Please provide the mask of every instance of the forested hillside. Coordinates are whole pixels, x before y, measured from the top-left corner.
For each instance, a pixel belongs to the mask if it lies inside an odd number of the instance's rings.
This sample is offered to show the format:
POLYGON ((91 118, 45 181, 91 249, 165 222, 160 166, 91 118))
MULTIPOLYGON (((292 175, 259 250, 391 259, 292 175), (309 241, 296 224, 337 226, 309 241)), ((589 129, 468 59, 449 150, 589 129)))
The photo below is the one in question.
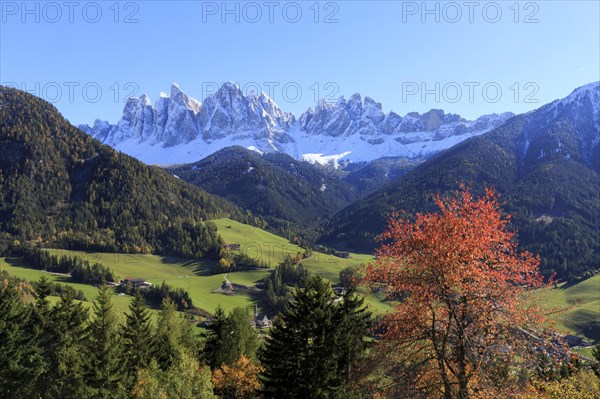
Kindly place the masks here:
POLYGON ((52 105, 27 93, 10 88, 0 87, 0 234, 2 238, 1 251, 16 242, 39 241, 67 248, 90 249, 130 252, 158 253, 197 257, 218 256, 219 246, 216 229, 200 222, 219 216, 244 217, 235 205, 179 180, 159 168, 147 166, 98 142, 69 124, 52 105))
POLYGON ((326 227, 322 239, 326 244, 361 251, 372 251, 377 242, 376 236, 383 231, 388 217, 393 209, 404 209, 412 212, 432 209, 431 193, 447 193, 463 182, 472 186, 474 191, 481 193, 485 184, 493 185, 503 197, 505 211, 513 215, 512 227, 519 231, 518 238, 521 247, 541 255, 543 273, 549 275, 555 272, 562 278, 570 278, 590 272, 600 267, 600 158, 600 122, 597 109, 600 98, 600 85, 596 83, 581 88, 565 99, 547 105, 533 112, 515 117, 499 128, 485 135, 470 139, 429 159, 404 177, 346 208, 332 218, 326 227))
POLYGON ((315 230, 319 223, 358 198, 358 190, 350 184, 316 166, 302 161, 298 161, 285 154, 274 153, 262 155, 241 147, 237 146, 223 149, 196 163, 177 166, 167 169, 173 174, 211 193, 225 197, 239 206, 265 218, 273 230, 290 238, 298 234, 306 241, 312 241, 316 238, 315 230))

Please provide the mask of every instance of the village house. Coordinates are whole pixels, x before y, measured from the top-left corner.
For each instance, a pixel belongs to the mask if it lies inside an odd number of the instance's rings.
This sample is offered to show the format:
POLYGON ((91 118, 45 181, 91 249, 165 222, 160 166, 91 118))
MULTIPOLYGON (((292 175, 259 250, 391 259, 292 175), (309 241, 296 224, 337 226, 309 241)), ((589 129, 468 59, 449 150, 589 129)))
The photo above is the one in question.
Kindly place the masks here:
POLYGON ((123 287, 129 284, 133 287, 142 289, 143 288, 148 288, 152 286, 152 283, 149 282, 142 278, 137 278, 129 276, 128 276, 121 280, 120 285, 118 286, 123 287))
POLYGON ((266 314, 259 314, 257 305, 255 305, 254 312, 254 317, 252 321, 251 322, 252 326, 256 328, 268 328, 272 327, 272 323, 269 319, 266 314))
POLYGON ((224 249, 228 249, 234 251, 238 251, 241 249, 241 245, 238 243, 235 243, 231 244, 224 244, 223 247, 224 249))

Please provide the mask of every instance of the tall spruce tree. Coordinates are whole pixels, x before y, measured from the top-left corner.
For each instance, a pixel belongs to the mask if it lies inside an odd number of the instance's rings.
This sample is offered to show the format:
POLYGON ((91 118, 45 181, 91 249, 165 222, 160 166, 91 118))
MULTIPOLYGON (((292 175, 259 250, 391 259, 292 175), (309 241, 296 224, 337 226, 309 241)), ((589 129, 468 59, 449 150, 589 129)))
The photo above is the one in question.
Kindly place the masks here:
POLYGON ((75 303, 73 291, 65 291, 61 296, 61 301, 50 310, 50 321, 43 332, 44 354, 48 367, 38 380, 38 394, 43 398, 85 397, 89 394, 85 381, 85 350, 84 342, 88 317, 88 312, 81 303, 75 303))
POLYGON ((181 351, 179 341, 181 334, 181 327, 177 317, 176 308, 170 297, 164 298, 160 309, 155 340, 156 344, 155 351, 155 357, 161 369, 166 370, 179 358, 181 351))
POLYGON ((94 316, 89 326, 88 344, 87 381, 92 390, 91 397, 96 398, 124 398, 123 373, 122 338, 119 332, 119 328, 113 308, 110 289, 106 286, 102 286, 93 306, 94 316))
POLYGON ((34 384, 40 372, 39 363, 42 359, 41 353, 35 343, 35 336, 32 332, 30 323, 31 307, 25 305, 18 290, 5 280, 0 280, 0 398, 12 399, 34 397, 34 384))
POLYGON ((45 276, 41 276, 35 284, 34 296, 36 300, 35 303, 35 307, 38 311, 44 317, 48 316, 50 308, 50 303, 46 298, 52 294, 53 290, 53 283, 45 276))
POLYGON ((244 355, 251 359, 255 359, 258 346, 258 339, 256 331, 252 326, 250 322, 250 316, 247 309, 237 307, 233 309, 228 316, 225 325, 225 334, 223 334, 223 345, 221 349, 220 364, 234 365, 241 356, 244 355))
POLYGON ((212 318, 212 322, 208 327, 208 331, 203 352, 203 356, 204 360, 210 367, 214 369, 220 366, 219 362, 220 352, 223 345, 223 332, 227 318, 222 307, 219 305, 216 309, 213 317, 212 318))
POLYGON ((150 313, 140 292, 137 292, 134 298, 129 305, 129 311, 126 315, 126 321, 123 330, 123 353, 125 358, 126 372, 128 379, 127 384, 131 385, 134 381, 137 370, 148 366, 154 353, 155 345, 153 330, 150 319, 150 313))
MULTIPOLYGON (((368 348, 369 342, 365 338, 373 324, 372 314, 364 305, 364 298, 358 295, 355 288, 350 288, 339 303, 334 323, 336 336, 335 340, 337 348, 336 353, 338 360, 338 369, 342 376, 346 391, 355 380, 353 372, 368 348)), ((349 396, 349 392, 346 392, 346 396, 349 396)))
POLYGON ((250 323, 250 316, 245 308, 234 308, 226 317, 222 309, 218 307, 213 319, 213 323, 210 327, 210 333, 207 339, 205 353, 207 362, 214 370, 224 364, 231 366, 243 355, 251 359, 255 359, 258 346, 258 338, 256 332, 250 323))
POLYGON ((370 319, 367 313, 362 313, 357 307, 362 306, 362 302, 351 297, 346 305, 335 301, 329 282, 316 275, 306 284, 306 288, 297 290, 283 313, 275 321, 271 333, 259 355, 265 370, 262 376, 264 387, 264 393, 267 398, 341 398, 346 396, 346 387, 350 364, 365 348, 362 342, 368 331, 368 323, 361 323, 355 328, 349 328, 353 318, 358 315, 364 316, 365 320, 370 319))
POLYGON ((42 397, 47 397, 48 393, 51 389, 52 380, 48 377, 52 372, 52 362, 53 328, 52 324, 50 303, 47 297, 53 292, 53 283, 45 276, 41 276, 38 281, 34 283, 34 289, 33 294, 35 301, 33 305, 33 309, 29 323, 31 332, 35 338, 34 344, 38 347, 41 357, 37 366, 39 374, 34 383, 36 392, 42 397))

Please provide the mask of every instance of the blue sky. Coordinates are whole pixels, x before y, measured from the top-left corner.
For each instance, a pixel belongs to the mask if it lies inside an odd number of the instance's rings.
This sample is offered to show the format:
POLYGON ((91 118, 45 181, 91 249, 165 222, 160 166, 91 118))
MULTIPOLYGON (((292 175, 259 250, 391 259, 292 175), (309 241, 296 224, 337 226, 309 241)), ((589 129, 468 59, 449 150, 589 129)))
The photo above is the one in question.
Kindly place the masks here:
POLYGON ((285 110, 300 114, 320 97, 331 101, 358 92, 382 103, 385 111, 392 110, 402 115, 436 108, 474 118, 482 114, 502 111, 525 112, 568 94, 577 87, 600 79, 600 14, 599 1, 467 2, 355 1, 320 2, 258 1, 254 2, 190 1, 120 1, 92 2, 2 1, 0 5, 0 83, 20 86, 54 103, 72 123, 91 123, 96 118, 117 122, 121 114, 125 97, 147 93, 153 101, 174 82, 198 100, 213 91, 216 84, 233 80, 247 91, 259 89, 270 95, 285 110))

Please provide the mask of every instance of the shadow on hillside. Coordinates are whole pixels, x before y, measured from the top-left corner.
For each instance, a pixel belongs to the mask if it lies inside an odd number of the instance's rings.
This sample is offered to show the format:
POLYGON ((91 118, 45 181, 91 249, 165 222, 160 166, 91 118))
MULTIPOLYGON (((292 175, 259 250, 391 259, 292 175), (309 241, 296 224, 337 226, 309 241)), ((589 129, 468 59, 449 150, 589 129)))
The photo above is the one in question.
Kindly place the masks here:
POLYGON ((585 280, 573 280, 575 281, 570 281, 566 282, 557 289, 564 290, 565 290, 574 286, 580 283, 585 280))
MULTIPOLYGON (((35 268, 24 262, 21 258, 8 257, 4 258, 5 262, 14 267, 18 267, 26 269, 35 270, 40 272, 44 272, 46 271, 36 268, 35 268)), ((54 282, 63 283, 73 283, 69 276, 62 274, 58 273, 46 272, 50 275, 56 276, 54 282)))
MULTIPOLYGON (((578 330, 578 332, 586 337, 590 340, 597 343, 600 342, 600 322, 596 320, 591 320, 585 324, 577 323, 573 323, 572 326, 578 330)), ((574 317, 577 317, 577 312, 575 312, 574 317)))
POLYGON ((208 260, 198 260, 190 259, 188 260, 180 258, 169 256, 162 256, 160 259, 161 263, 167 265, 175 265, 183 267, 190 270, 195 276, 205 277, 209 276, 214 275, 213 271, 216 264, 216 262, 208 260))

